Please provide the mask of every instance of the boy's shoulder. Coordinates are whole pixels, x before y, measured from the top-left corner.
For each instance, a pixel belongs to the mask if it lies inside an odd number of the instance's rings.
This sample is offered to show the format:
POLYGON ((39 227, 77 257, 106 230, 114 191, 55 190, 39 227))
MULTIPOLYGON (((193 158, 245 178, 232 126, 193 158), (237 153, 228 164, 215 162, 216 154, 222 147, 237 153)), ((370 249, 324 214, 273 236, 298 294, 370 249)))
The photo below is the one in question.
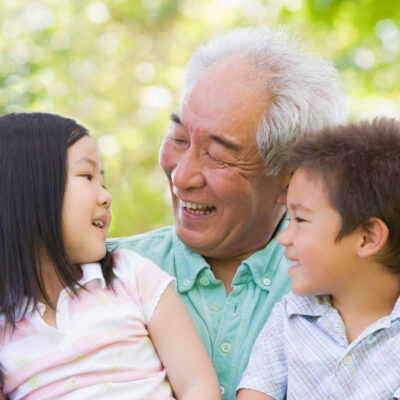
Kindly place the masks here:
POLYGON ((282 297, 281 301, 279 303, 283 309, 288 318, 295 316, 305 316, 316 317, 321 316, 325 314, 332 308, 331 297, 327 295, 305 296, 299 296, 292 292, 282 297))

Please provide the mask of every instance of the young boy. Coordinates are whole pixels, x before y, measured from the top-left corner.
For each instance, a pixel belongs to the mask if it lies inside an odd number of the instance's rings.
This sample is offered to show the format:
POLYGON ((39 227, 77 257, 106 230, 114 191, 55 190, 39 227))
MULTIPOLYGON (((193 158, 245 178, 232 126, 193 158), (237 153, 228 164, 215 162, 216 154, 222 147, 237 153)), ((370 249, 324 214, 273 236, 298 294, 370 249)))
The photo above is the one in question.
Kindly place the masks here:
POLYGON ((394 120, 380 119, 371 123, 365 122, 329 129, 299 140, 292 148, 291 163, 294 171, 288 188, 287 203, 291 223, 277 238, 286 248, 286 257, 293 262, 289 270, 292 280, 292 293, 283 298, 276 306, 256 341, 249 363, 238 388, 238 400, 286 399, 290 400, 353 399, 389 400, 400 397, 400 123, 394 120))

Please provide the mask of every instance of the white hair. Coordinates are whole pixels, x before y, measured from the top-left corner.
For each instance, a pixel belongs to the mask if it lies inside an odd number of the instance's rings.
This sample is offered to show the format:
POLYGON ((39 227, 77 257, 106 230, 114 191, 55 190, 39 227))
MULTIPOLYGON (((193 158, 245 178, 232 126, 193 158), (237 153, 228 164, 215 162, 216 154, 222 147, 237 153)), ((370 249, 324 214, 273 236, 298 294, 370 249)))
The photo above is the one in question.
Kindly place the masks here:
POLYGON ((289 36, 285 28, 280 27, 276 30, 272 30, 265 26, 256 28, 238 28, 215 38, 203 45, 199 46, 192 56, 185 70, 183 80, 183 99, 189 94, 202 72, 214 62, 227 58, 247 57, 256 66, 256 74, 266 92, 266 108, 256 132, 258 150, 269 175, 276 175, 288 160, 287 150, 290 144, 300 135, 345 122, 346 117, 344 92, 341 80, 337 71, 332 63, 300 48, 295 40, 289 36))

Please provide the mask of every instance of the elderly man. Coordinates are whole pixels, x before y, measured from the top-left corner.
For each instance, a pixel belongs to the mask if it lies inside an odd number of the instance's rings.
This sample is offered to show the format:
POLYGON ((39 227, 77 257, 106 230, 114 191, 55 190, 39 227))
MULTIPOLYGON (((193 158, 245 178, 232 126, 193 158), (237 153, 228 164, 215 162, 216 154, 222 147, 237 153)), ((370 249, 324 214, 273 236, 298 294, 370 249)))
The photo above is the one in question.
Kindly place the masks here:
POLYGON ((182 101, 178 109, 172 116, 172 124, 160 150, 160 163, 169 179, 176 227, 168 227, 144 234, 110 242, 134 250, 151 259, 177 279, 177 290, 190 312, 209 354, 218 375, 224 400, 235 399, 235 389, 246 366, 254 342, 276 301, 290 289, 284 250, 277 242, 276 236, 285 226, 285 191, 288 179, 285 169, 287 146, 298 136, 325 126, 344 122, 344 97, 339 76, 331 64, 301 51, 282 29, 275 32, 265 28, 234 30, 199 47, 192 57, 185 71, 182 101))

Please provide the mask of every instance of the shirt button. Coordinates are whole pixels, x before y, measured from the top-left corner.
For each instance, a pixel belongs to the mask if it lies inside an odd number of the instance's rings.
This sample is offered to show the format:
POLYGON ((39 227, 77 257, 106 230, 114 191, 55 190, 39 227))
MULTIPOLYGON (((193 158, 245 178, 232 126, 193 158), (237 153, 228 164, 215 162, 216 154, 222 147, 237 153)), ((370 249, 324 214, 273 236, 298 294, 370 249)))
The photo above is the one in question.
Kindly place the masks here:
POLYGON ((220 388, 220 392, 222 396, 225 392, 225 390, 224 386, 221 385, 220 388))
POLYGON ((221 351, 224 353, 229 353, 231 350, 231 345, 227 342, 225 342, 221 344, 221 351))
POLYGON ((267 286, 271 285, 271 281, 268 277, 264 277, 262 280, 264 285, 267 286))
POLYGON ((216 312, 220 310, 221 308, 219 304, 215 303, 212 303, 210 307, 212 311, 216 311, 216 312))
POLYGON ((348 366, 349 365, 353 364, 352 363, 352 359, 350 355, 346 355, 343 359, 343 363, 348 366))
POLYGON ((208 278, 206 277, 201 277, 200 279, 200 283, 204 286, 210 285, 209 284, 210 282, 208 278))
POLYGON ((183 286, 186 287, 190 285, 191 281, 189 279, 185 279, 182 283, 183 286))

